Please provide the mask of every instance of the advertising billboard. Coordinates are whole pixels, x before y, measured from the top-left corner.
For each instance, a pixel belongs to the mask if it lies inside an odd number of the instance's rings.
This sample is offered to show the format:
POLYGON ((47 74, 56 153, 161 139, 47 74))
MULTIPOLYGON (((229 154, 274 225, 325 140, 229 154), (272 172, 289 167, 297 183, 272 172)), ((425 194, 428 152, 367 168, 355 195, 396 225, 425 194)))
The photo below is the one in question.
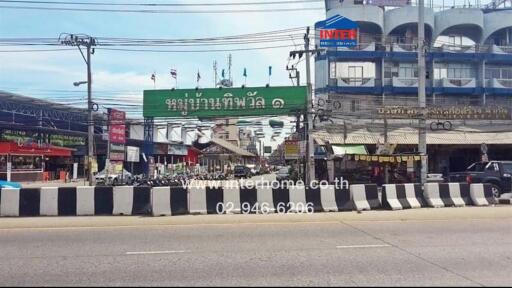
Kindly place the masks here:
POLYGON ((315 28, 318 32, 320 39, 320 47, 349 47, 357 45, 358 31, 358 24, 355 22, 345 17, 338 15, 336 15, 331 17, 326 20, 315 23, 315 28))

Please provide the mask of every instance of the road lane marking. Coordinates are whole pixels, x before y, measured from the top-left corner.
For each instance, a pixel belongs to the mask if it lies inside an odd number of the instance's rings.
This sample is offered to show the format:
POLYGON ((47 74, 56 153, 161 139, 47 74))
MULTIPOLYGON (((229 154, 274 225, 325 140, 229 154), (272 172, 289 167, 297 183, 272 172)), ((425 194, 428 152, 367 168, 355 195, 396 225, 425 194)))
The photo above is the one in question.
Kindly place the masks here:
POLYGON ((185 253, 190 251, 180 250, 175 250, 173 251, 150 251, 132 252, 126 252, 126 255, 144 255, 161 254, 168 254, 185 253))
POLYGON ((385 244, 378 244, 376 245, 354 245, 340 246, 336 246, 337 249, 342 249, 359 248, 377 248, 392 247, 391 245, 385 244))
POLYGON ((35 231, 39 230, 43 231, 62 230, 77 230, 100 229, 113 229, 152 228, 172 228, 206 226, 229 226, 252 225, 295 225, 322 224, 339 224, 339 221, 298 221, 296 222, 247 222, 225 223, 186 223, 164 224, 146 224, 142 223, 138 225, 124 225, 102 226, 80 226, 70 227, 72 226, 64 227, 30 227, 8 228, 1 228, 0 226, 0 231, 31 231, 29 230, 35 231))

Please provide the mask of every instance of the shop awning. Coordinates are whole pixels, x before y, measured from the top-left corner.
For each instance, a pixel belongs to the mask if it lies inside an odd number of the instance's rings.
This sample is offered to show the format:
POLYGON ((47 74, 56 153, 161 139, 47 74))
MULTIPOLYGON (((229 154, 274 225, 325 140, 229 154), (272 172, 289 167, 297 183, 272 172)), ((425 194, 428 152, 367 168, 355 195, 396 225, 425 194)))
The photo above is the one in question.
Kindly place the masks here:
MULTIPOLYGON (((501 126, 493 125, 485 127, 454 126, 455 128, 449 131, 427 131, 427 144, 432 145, 479 145, 483 143, 490 144, 512 144, 512 133, 509 126, 501 126)), ((353 130, 347 133, 335 133, 324 131, 318 131, 312 134, 317 143, 330 143, 331 145, 352 144, 361 144, 374 145, 380 143, 384 143, 383 131, 372 131, 362 128, 363 129, 353 130)), ((402 127, 395 129, 390 129, 388 133, 388 143, 406 145, 418 145, 418 130, 410 127, 402 127)))
POLYGON ((365 146, 363 145, 332 145, 333 153, 334 156, 340 156, 356 154, 359 155, 367 155, 368 153, 365 146))
POLYGON ((38 145, 34 143, 28 144, 20 144, 12 142, 0 142, 0 154, 23 155, 45 156, 62 157, 72 157, 72 152, 76 150, 74 149, 62 147, 58 147, 49 145, 44 146, 38 145))

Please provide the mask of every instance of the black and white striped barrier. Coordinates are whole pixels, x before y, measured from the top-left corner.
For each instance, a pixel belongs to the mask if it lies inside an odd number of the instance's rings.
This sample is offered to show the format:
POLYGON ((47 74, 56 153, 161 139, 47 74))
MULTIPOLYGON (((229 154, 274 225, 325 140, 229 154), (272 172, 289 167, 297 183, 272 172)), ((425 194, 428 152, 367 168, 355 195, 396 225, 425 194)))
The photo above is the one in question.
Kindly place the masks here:
POLYGON ((188 204, 189 202, 187 189, 182 187, 155 187, 151 189, 151 196, 152 216, 159 216, 184 215, 189 213, 189 208, 188 204))
POLYGON ((358 211, 369 210, 381 208, 381 203, 378 196, 378 190, 377 185, 373 184, 359 184, 355 185, 350 185, 350 192, 351 198, 354 204, 355 209, 358 211))
POLYGON ((382 206, 391 210, 412 209, 417 208, 426 207, 427 205, 424 199, 422 189, 420 184, 385 184, 382 188, 382 206))
POLYGON ((470 184, 470 197, 472 201, 472 203, 476 206, 487 206, 496 204, 496 200, 493 194, 492 188, 492 184, 487 184, 478 183, 474 184, 470 184))
POLYGON ((151 207, 150 200, 151 188, 147 187, 105 187, 98 186, 94 187, 53 187, 33 188, 11 189, 1 189, 2 199, 0 205, 0 216, 75 216, 110 215, 142 215, 149 214, 151 207))
POLYGON ((149 187, 118 186, 113 188, 113 215, 149 215, 151 212, 151 204, 150 200, 151 192, 151 188, 149 187))
POLYGON ((424 196, 426 201, 430 207, 438 208, 443 207, 462 207, 473 204, 469 195, 469 184, 463 183, 426 183, 424 190, 424 196))

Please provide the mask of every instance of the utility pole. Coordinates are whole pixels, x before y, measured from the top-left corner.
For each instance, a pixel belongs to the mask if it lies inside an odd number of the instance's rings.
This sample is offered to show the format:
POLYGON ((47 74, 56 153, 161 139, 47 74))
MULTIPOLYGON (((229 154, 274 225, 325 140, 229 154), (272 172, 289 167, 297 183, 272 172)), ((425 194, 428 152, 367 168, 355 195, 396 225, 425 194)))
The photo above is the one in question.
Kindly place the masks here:
POLYGON ((308 25, 304 38, 305 46, 304 44, 305 50, 293 51, 290 52, 290 56, 294 58, 298 54, 300 59, 305 53, 306 61, 306 81, 307 85, 306 106, 306 110, 304 116, 304 138, 306 141, 306 169, 305 173, 306 177, 306 184, 308 185, 315 180, 314 153, 314 146, 313 137, 310 136, 310 130, 313 126, 313 116, 312 118, 313 108, 312 93, 310 55, 312 53, 319 53, 325 49, 315 49, 311 50, 309 49, 310 41, 309 37, 310 29, 308 25))
POLYGON ((88 131, 88 159, 87 163, 88 171, 88 178, 89 186, 94 186, 94 176, 92 170, 92 160, 94 156, 94 131, 93 108, 94 104, 92 101, 92 84, 91 61, 91 55, 94 54, 93 46, 96 46, 96 39, 90 36, 86 35, 60 34, 62 35, 59 37, 61 44, 71 46, 77 46, 87 66, 87 93, 88 97, 87 101, 88 113, 87 121, 88 131), (86 47, 86 57, 82 51, 81 46, 86 47))
POLYGON ((426 183, 428 166, 427 157, 426 128, 426 119, 427 115, 426 110, 426 94, 425 90, 426 76, 425 51, 425 39, 424 16, 424 0, 419 0, 418 11, 418 66, 418 101, 420 112, 420 116, 418 128, 419 129, 418 142, 418 150, 421 156, 421 170, 420 177, 422 185, 426 183))
POLYGON ((307 31, 304 37, 305 42, 306 64, 307 95, 305 119, 306 125, 305 133, 306 145, 306 182, 308 185, 315 180, 314 152, 314 145, 313 138, 310 134, 310 130, 313 126, 312 115, 312 86, 311 82, 310 59, 310 53, 309 46, 310 42, 309 35, 310 29, 308 25, 307 31))

